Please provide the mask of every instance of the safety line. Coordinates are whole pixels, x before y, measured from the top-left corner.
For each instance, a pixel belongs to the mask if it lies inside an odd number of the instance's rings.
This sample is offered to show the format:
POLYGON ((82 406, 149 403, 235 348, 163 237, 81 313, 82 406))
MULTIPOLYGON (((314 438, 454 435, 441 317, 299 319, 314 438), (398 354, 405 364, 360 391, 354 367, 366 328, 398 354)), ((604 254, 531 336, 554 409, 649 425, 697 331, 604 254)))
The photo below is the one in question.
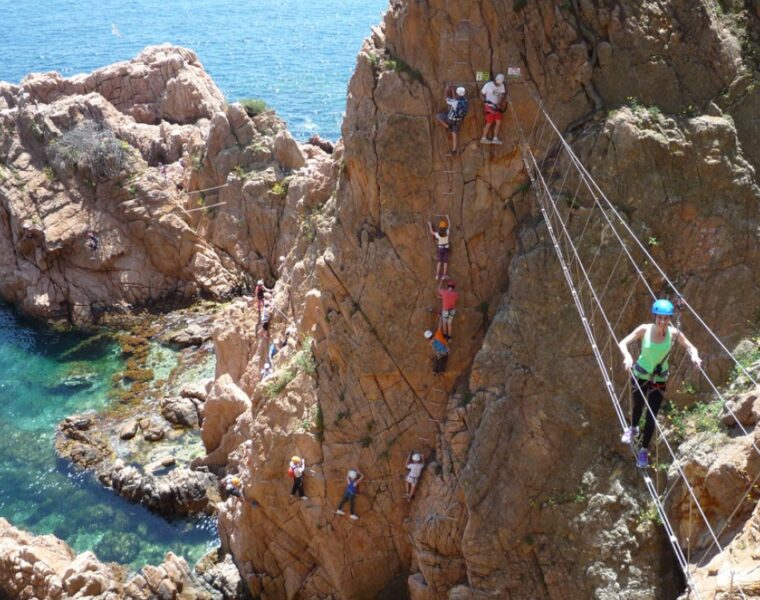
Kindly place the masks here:
MULTIPOLYGON (((603 315, 613 337, 617 339, 611 327, 597 296, 588 276, 582 264, 578 255, 577 250, 573 244, 572 240, 565 226, 562 218, 556 206, 556 203, 552 197, 552 195, 547 186, 542 174, 540 172, 537 161, 528 148, 527 152, 532 158, 534 167, 538 173, 538 175, 541 179, 541 182, 543 186, 546 197, 551 201, 553 210, 557 216, 557 220, 562 224, 565 236, 565 240, 572 246, 578 262, 580 268, 584 270, 584 276, 586 277, 589 288, 592 294, 599 305, 602 316, 603 315)), ((595 346, 595 341, 592 334, 588 331, 588 325, 585 319, 585 314, 582 310, 582 306, 580 305, 580 301, 572 283, 572 278, 569 277, 569 273, 567 271, 567 266, 564 261, 564 259, 561 255, 561 252, 559 248, 558 240, 556 240, 549 216, 546 211, 545 206, 541 202, 541 210, 547 222, 547 226, 549 229, 553 239, 553 242, 555 242, 555 249, 558 253, 558 257, 562 263, 563 267, 563 272, 568 283, 571 288, 574 298, 576 305, 579 309, 584 327, 587 331, 587 335, 589 335, 589 338, 592 343, 592 347, 596 356, 597 350, 595 346)), ((722 550, 720 544, 715 536, 714 532, 711 527, 707 518, 702 509, 690 484, 685 476, 669 443, 661 428, 657 422, 652 411, 647 402, 646 401, 646 406, 654 420, 655 425, 662 436, 664 441, 667 448, 674 460, 675 467, 678 472, 682 476, 687 488, 697 507, 704 521, 714 540, 714 545, 717 545, 722 550)), ((630 256, 630 254, 626 251, 634 266, 642 279, 650 290, 651 294, 651 290, 643 277, 643 275, 638 267, 635 263, 630 256)), ((625 250, 625 245, 624 245, 612 223, 607 219, 615 234, 618 239, 625 250)), ((601 368, 606 380, 609 383, 605 368, 603 368, 603 360, 600 364, 600 368, 601 368)), ((531 179, 535 182, 535 178, 532 174, 532 168, 528 171, 531 173, 531 179)), ((524 149, 526 145, 524 141, 521 138, 521 145, 524 149)), ((737 584, 743 597, 745 597, 741 589, 741 585, 737 584)), ((521 129, 518 122, 516 121, 520 133, 522 133, 521 129)), ((578 162, 577 157, 573 157, 573 162, 578 162)), ((589 186, 589 190, 595 198, 595 195, 589 186)), ((541 195, 537 194, 537 198, 540 203, 540 196, 541 195)), ((553 123, 551 123, 552 127, 557 131, 557 130, 553 123)), ((594 181, 595 187, 599 188, 594 181)), ((546 114, 547 120, 551 121, 550 120, 546 114)), ((599 362, 599 357, 597 357, 597 361, 599 362)), ((643 393, 639 387, 640 392, 643 393)), ((603 214, 604 212, 603 208, 602 210, 603 214)), ((710 382, 712 386, 712 382, 710 381, 710 382)), ((563 143, 565 143, 563 139, 563 143)), ((637 384, 638 387, 638 381, 637 384)))
MULTIPOLYGON (((608 376, 605 364, 585 316, 585 312, 575 288, 547 211, 536 188, 536 196, 556 253, 562 269, 563 275, 570 290, 573 301, 581 318, 582 325, 588 337, 594 355, 603 377, 606 389, 612 400, 613 405, 622 429, 626 427, 627 421, 617 400, 613 384, 608 376)), ((644 473, 643 477, 648 491, 657 508, 677 560, 689 585, 697 596, 698 600, 701 600, 695 586, 688 568, 688 564, 663 507, 660 502, 656 491, 649 476, 644 473)), ((530 155, 537 171, 538 166, 531 151, 525 151, 530 155)), ((530 178, 535 179, 531 169, 530 178)), ((540 170, 536 174, 541 177, 540 170)))
POLYGON ((644 245, 638 238, 586 169, 549 116, 540 100, 533 91, 529 90, 534 100, 550 125, 554 130, 568 154, 577 165, 580 171, 587 177, 589 182, 594 186, 607 205, 642 251, 648 260, 665 280, 677 296, 681 298, 684 304, 691 312, 697 320, 718 344, 755 386, 760 385, 757 381, 724 344, 717 335, 707 324, 683 296, 680 291, 667 275, 644 245))
MULTIPOLYGON (((650 263, 654 265, 658 271, 699 322, 755 386, 760 385, 749 373, 749 372, 728 349, 681 294, 674 284, 667 276, 664 271, 654 259, 592 177, 559 131, 556 125, 546 111, 539 98, 531 90, 531 95, 545 118, 557 135, 565 150, 581 173, 589 191, 624 249, 637 273, 647 287, 653 299, 657 299, 637 263, 631 256, 613 224, 607 217, 603 207, 599 203, 596 195, 590 187, 592 183, 609 208, 622 224, 630 236, 644 253, 650 263)), ((718 389, 700 365, 699 370, 723 404, 723 408, 729 412, 744 435, 749 436, 749 433, 738 418, 724 396, 718 389)), ((760 458, 760 450, 754 440, 750 438, 751 445, 760 458)))

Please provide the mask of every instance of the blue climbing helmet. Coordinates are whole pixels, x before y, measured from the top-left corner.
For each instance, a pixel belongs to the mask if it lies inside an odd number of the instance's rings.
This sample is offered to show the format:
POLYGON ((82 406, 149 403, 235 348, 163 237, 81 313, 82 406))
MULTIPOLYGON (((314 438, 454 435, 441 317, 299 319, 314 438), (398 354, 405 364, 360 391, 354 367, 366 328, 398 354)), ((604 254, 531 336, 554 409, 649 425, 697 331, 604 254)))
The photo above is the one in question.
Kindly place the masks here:
POLYGON ((674 313, 674 306, 669 300, 665 299, 658 299, 653 303, 651 311, 655 315, 672 316, 674 313))

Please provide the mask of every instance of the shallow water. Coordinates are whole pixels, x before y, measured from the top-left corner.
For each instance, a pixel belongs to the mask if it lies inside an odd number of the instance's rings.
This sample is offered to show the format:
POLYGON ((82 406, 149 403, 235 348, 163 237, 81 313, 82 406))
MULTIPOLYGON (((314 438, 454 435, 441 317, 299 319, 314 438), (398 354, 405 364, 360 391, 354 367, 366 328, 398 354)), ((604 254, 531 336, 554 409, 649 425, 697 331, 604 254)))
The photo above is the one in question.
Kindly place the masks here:
MULTIPOLYGON (((121 366, 120 349, 108 338, 69 332, 58 333, 37 323, 21 319, 8 307, 0 304, 0 491, 0 515, 16 526, 37 534, 53 533, 78 551, 93 550, 103 561, 118 561, 136 569, 147 563, 158 564, 169 549, 184 557, 192 564, 217 543, 215 523, 210 519, 169 523, 138 505, 131 504, 97 484, 91 475, 75 471, 56 457, 53 448, 54 433, 58 422, 71 414, 99 408, 106 404, 111 377, 121 366)), ((176 357, 168 352, 161 360, 164 371, 176 357)))
POLYGON ((0 21, 4 30, 0 40, 0 79, 17 83, 29 72, 57 71, 69 76, 133 57, 145 46, 168 42, 193 49, 228 100, 252 97, 263 99, 285 119, 295 137, 305 139, 316 132, 328 139, 338 139, 345 105, 347 83, 362 43, 387 6, 387 0, 254 0, 232 2, 228 0, 165 0, 161 2, 150 0, 58 0, 42 4, 28 0, 0 0, 0 21))

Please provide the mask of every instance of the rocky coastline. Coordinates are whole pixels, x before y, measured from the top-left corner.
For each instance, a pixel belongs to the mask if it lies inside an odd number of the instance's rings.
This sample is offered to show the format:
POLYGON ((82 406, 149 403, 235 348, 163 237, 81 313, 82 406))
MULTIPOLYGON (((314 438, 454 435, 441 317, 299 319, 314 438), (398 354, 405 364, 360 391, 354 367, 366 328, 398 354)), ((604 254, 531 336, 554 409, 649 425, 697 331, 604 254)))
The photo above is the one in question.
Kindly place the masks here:
MULTIPOLYGON (((503 145, 481 145, 482 111, 472 73, 519 65, 523 79, 513 82, 510 118, 533 123, 537 115, 534 94, 543 98, 567 140, 690 298, 731 348, 744 344, 746 361, 758 360, 760 157, 755 148, 760 88, 750 50, 760 33, 760 12, 736 6, 735 22, 713 0, 668 0, 667 2, 396 2, 364 43, 349 87, 343 138, 333 149, 297 143, 274 113, 248 114, 240 104, 226 105, 191 51, 172 47, 147 48, 134 60, 67 81, 58 75, 31 76, 19 86, 0 84, 0 295, 34 316, 86 322, 143 306, 199 296, 226 302, 212 312, 191 318, 186 311, 147 324, 145 337, 201 349, 186 352, 214 356, 214 374, 191 385, 156 386, 145 344, 127 335, 121 341, 130 372, 117 377, 122 390, 113 413, 72 416, 61 424, 56 447, 69 461, 96 472, 99 480, 164 515, 216 512, 225 569, 238 573, 241 582, 220 588, 263 598, 696 598, 686 587, 646 490, 617 431, 556 260, 546 224, 535 205, 515 125, 505 125, 503 145), (430 328, 438 305, 435 263, 426 223, 439 214, 450 218, 451 272, 461 290, 454 340, 445 373, 434 375, 423 331, 430 328), (475 102, 461 132, 462 152, 447 156, 449 140, 432 119, 444 101, 437 92, 455 77, 475 102), (349 469, 364 474, 353 521, 337 512, 349 469), (405 497, 404 466, 413 451, 427 457, 413 502, 405 497), (82 163, 65 150, 84 135, 106 151, 107 161, 82 163), (294 455, 304 458, 306 500, 291 497, 287 466, 294 455), (203 450, 196 455, 162 448, 163 440, 173 444, 193 431, 203 450), (237 297, 261 280, 271 288, 266 307, 237 297), (219 476, 235 475, 240 495, 217 498, 213 489, 219 476)), ((730 421, 709 392, 686 380, 673 392, 674 416, 662 417, 665 428, 682 435, 673 464, 663 461, 654 470, 679 545, 694 545, 689 574, 703 592, 729 600, 739 568, 743 589, 757 589, 758 495, 741 496, 757 472, 758 390, 732 373, 717 351, 707 354, 707 372, 722 383, 740 418, 730 421), (693 493, 714 522, 721 522, 721 548, 690 521, 693 493), (693 491, 678 484, 679 468, 694 478, 693 491)), ((21 598, 184 597, 187 566, 172 558, 128 580, 116 567, 94 565, 92 555, 77 558, 53 540, 38 541, 10 528, 8 550, 0 552, 0 593, 21 598), (62 565, 77 564, 70 574, 21 559, 19 547, 53 544, 62 565)), ((614 271, 604 221, 592 219, 593 198, 581 191, 562 199, 562 216, 572 227, 583 228, 583 252, 614 271)), ((609 278, 605 301, 627 308, 618 325, 628 332, 647 312, 649 297, 632 294, 626 302, 630 272, 609 278)), ((665 295, 668 288, 656 272, 646 272, 665 295)), ((713 347, 704 332, 692 340, 701 348, 713 347)), ((551 148, 535 148, 540 155, 554 157, 551 148)))

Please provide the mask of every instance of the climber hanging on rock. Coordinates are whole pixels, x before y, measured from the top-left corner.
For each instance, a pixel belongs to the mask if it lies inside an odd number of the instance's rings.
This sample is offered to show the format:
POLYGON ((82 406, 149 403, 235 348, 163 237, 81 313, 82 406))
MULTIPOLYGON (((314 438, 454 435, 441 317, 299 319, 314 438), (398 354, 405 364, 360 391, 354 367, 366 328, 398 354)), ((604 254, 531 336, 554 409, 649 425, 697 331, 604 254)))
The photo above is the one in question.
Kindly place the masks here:
POLYGON ((94 252, 98 250, 99 244, 99 239, 97 235, 94 231, 88 231, 86 235, 86 245, 90 250, 94 252))
POLYGON ((438 232, 433 227, 432 222, 428 222, 430 234, 435 238, 437 246, 436 255, 436 280, 449 278, 447 273, 450 247, 449 238, 450 220, 447 214, 446 216, 440 219, 438 225, 438 232))
POLYGON ((459 153, 458 140, 458 133, 469 108, 468 101, 466 97, 466 90, 463 86, 455 87, 451 85, 447 87, 446 98, 448 109, 437 114, 437 122, 451 133, 452 141, 452 149, 448 155, 455 155, 459 153))
POLYGON ((504 82, 504 74, 498 73, 493 81, 488 81, 481 90, 481 96, 484 101, 485 122, 480 143, 485 144, 500 144, 502 143, 498 136, 504 111, 505 111, 507 102, 506 89, 504 82), (488 138, 492 133, 492 138, 488 138))
POLYGON ((669 300, 659 299, 654 302, 651 311, 654 317, 654 324, 641 324, 619 342, 625 368, 631 373, 632 413, 631 420, 621 439, 622 443, 633 443, 639 436, 639 422, 646 405, 645 423, 637 456, 637 466, 643 468, 649 465, 648 448, 655 429, 655 421, 664 398, 669 373, 668 358, 672 349, 673 342, 677 340, 687 351, 693 363, 699 368, 701 361, 697 349, 680 330, 670 324, 674 311, 674 306, 669 300), (641 340, 641 349, 635 364, 627 346, 635 340, 641 340))
POLYGON ((445 283, 447 287, 443 288, 444 280, 442 280, 438 290, 438 294, 442 302, 441 319, 441 329, 444 336, 449 343, 451 341, 453 328, 453 319, 456 314, 456 307, 459 295, 456 289, 456 282, 452 279, 447 279, 445 283))
POLYGON ((342 509, 345 503, 349 501, 350 513, 350 518, 355 521, 359 518, 355 513, 355 500, 358 493, 358 485, 365 477, 357 470, 352 469, 348 471, 346 479, 346 487, 341 500, 336 510, 336 514, 341 515, 345 515, 345 513, 342 509))
MULTIPOLYGON (((223 497, 225 500, 230 497, 236 497, 241 499, 247 501, 240 477, 236 475, 229 474, 225 476, 220 485, 223 497)), ((258 506, 258 502, 254 500, 249 501, 253 507, 258 506)))
POLYGON ((269 339, 269 331, 271 320, 272 313, 271 302, 267 300, 263 302, 263 307, 260 314, 260 321, 261 327, 264 333, 265 338, 269 339))
POLYGON ((407 471, 407 475, 405 481, 405 496, 408 501, 410 501, 414 498, 415 490, 425 466, 422 455, 414 451, 411 451, 407 459, 407 463, 406 467, 407 471))
POLYGON ((444 372, 446 367, 449 353, 449 348, 448 343, 439 326, 435 332, 428 330, 424 333, 425 338, 430 341, 433 352, 433 371, 436 375, 444 372))
POLYGON ((304 474, 306 467, 305 460, 298 456, 293 456, 289 464, 288 474, 293 480, 290 496, 294 498, 297 494, 302 500, 306 500, 309 498, 305 496, 304 487, 304 474))
POLYGON ((254 289, 253 296, 256 301, 259 314, 261 313, 267 295, 272 293, 273 289, 267 288, 264 283, 263 279, 259 279, 254 289))

